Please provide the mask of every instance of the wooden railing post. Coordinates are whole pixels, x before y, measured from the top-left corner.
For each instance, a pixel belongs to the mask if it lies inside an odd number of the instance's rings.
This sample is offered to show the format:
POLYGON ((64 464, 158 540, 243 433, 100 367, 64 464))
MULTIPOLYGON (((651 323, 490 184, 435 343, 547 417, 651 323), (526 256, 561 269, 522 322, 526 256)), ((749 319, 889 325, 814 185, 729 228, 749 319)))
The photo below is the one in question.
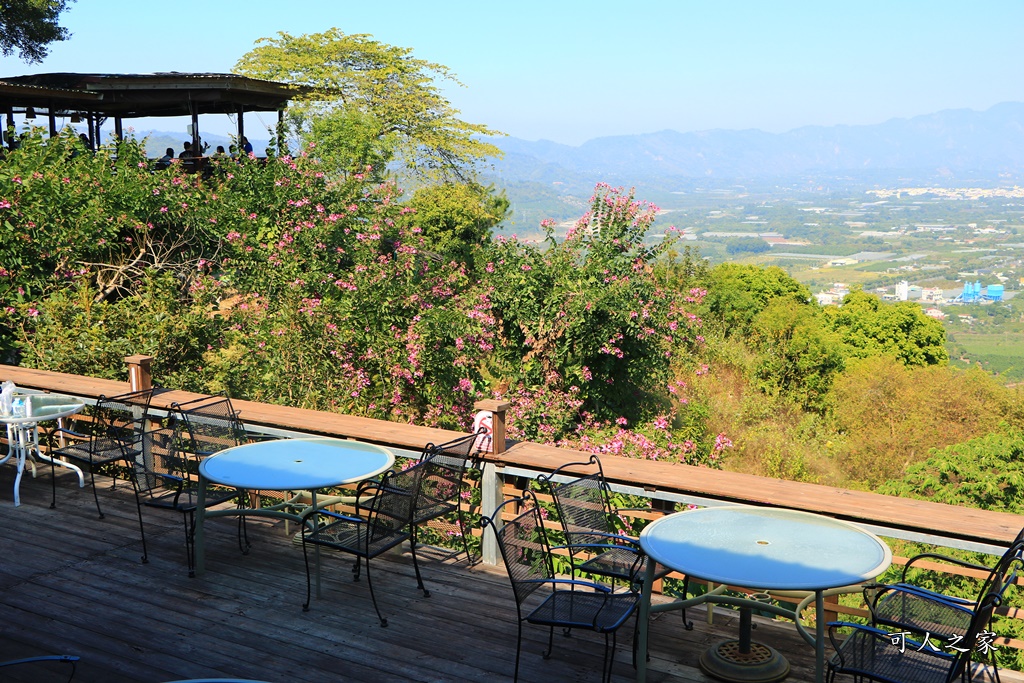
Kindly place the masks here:
POLYGON ((128 367, 130 391, 134 392, 152 388, 151 364, 153 359, 151 356, 141 355, 134 355, 123 358, 128 367))
MULTIPOLYGON (((491 413, 491 452, 495 455, 506 452, 506 414, 511 405, 507 402, 491 399, 476 401, 474 408, 479 411, 487 411, 491 413)), ((502 479, 495 462, 484 462, 480 483, 481 489, 481 512, 485 515, 491 515, 504 500, 502 479)), ((483 563, 496 565, 502 562, 494 535, 485 531, 481 539, 481 556, 483 563)), ((502 527, 501 519, 492 519, 496 531, 502 527)))
POLYGON ((509 403, 503 401, 491 399, 485 399, 475 402, 474 407, 477 411, 487 411, 491 413, 492 431, 492 443, 491 452, 495 454, 504 453, 507 447, 506 440, 506 413, 510 407, 509 403))
MULTIPOLYGON (((481 493, 481 511, 483 515, 490 516, 504 500, 502 478, 498 472, 498 466, 493 462, 484 462, 480 481, 481 493)), ((481 539, 481 559, 485 564, 498 565, 502 561, 494 534, 484 529, 481 539)), ((496 531, 501 529, 503 522, 499 518, 492 520, 496 531)))

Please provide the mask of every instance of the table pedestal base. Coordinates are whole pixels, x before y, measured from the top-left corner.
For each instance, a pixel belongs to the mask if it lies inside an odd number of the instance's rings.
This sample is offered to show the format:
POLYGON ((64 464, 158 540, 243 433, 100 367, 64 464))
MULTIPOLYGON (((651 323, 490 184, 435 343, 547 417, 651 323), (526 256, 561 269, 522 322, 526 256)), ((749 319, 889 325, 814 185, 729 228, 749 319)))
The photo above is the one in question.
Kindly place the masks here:
POLYGON ((740 640, 731 640, 720 643, 708 650, 700 657, 699 664, 701 670, 714 678, 735 683, 769 683, 781 680, 789 674, 790 668, 788 661, 780 654, 772 648, 759 643, 751 643, 747 652, 742 652, 740 640))

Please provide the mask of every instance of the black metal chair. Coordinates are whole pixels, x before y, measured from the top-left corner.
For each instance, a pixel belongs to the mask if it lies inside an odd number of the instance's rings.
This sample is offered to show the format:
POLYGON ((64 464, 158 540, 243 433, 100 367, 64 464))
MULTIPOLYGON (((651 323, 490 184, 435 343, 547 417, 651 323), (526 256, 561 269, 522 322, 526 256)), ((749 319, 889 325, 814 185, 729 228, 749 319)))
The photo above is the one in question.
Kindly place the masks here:
MULTIPOLYGON (((355 515, 348 516, 319 507, 308 511, 301 534, 306 571, 307 594, 303 609, 308 612, 311 596, 308 545, 314 545, 331 548, 354 555, 353 580, 359 581, 364 560, 366 565, 366 575, 372 601, 383 628, 388 625, 387 619, 383 617, 376 600, 370 570, 370 560, 410 539, 413 509, 424 464, 420 463, 403 471, 387 471, 379 481, 368 480, 361 483, 356 492, 355 515)), ((423 588, 414 545, 412 555, 418 586, 423 588)))
POLYGON ((997 571, 970 608, 964 608, 960 604, 948 602, 945 607, 950 610, 966 609, 972 614, 965 632, 937 647, 930 638, 914 639, 909 631, 890 632, 869 626, 836 621, 829 625, 829 636, 836 651, 828 663, 828 682, 833 683, 837 674, 850 674, 857 680, 867 679, 887 683, 951 683, 956 680, 968 681, 972 679, 971 662, 974 651, 982 646, 982 636, 990 622, 995 609, 1003 603, 1006 588, 1014 583, 1021 563, 1020 557, 1014 557, 1001 571, 997 571), (845 639, 840 637, 839 632, 848 629, 853 630, 845 639))
POLYGON ((72 681, 76 671, 77 663, 81 658, 73 655, 45 655, 0 662, 0 668, 35 664, 40 663, 54 662, 70 665, 70 672, 67 679, 68 683, 72 681))
MULTIPOLYGON (((182 514, 189 576, 194 577, 195 549, 194 545, 195 517, 200 487, 198 469, 203 452, 203 444, 193 437, 187 421, 179 414, 172 414, 167 418, 168 426, 147 431, 143 449, 128 461, 132 471, 131 479, 135 490, 143 549, 142 563, 149 562, 145 536, 142 510, 143 506, 175 512, 182 514)), ((238 491, 207 485, 205 494, 207 507, 238 500, 240 495, 238 491)), ((239 546, 243 546, 240 531, 239 546)))
MULTIPOLYGON (((889 585, 870 585, 864 588, 865 601, 870 609, 872 626, 885 626, 927 637, 931 636, 947 640, 964 636, 970 626, 974 613, 972 600, 935 592, 914 584, 910 579, 916 563, 924 561, 938 561, 988 573, 982 584, 981 594, 987 594, 993 584, 1015 561, 1019 562, 1024 554, 1024 530, 1023 528, 996 564, 991 567, 936 553, 922 553, 908 560, 903 569, 900 582, 889 585)), ((998 674, 994 658, 989 659, 997 680, 998 674)))
POLYGON ((478 434, 472 434, 440 445, 428 444, 424 449, 420 462, 427 465, 419 481, 419 491, 413 516, 411 542, 415 545, 418 539, 417 528, 428 522, 452 514, 457 514, 459 532, 468 563, 473 564, 468 542, 462 502, 463 493, 467 490, 466 473, 473 462, 473 450, 478 434))
MULTIPOLYGON (((95 473, 98 468, 114 464, 120 465, 141 451, 141 445, 153 390, 147 389, 110 397, 100 396, 95 405, 71 419, 76 429, 57 427, 47 432, 47 440, 50 446, 49 456, 76 463, 89 470, 90 481, 99 518, 104 518, 96 490, 95 473)), ((52 497, 51 508, 56 508, 55 464, 51 462, 52 497)))
POLYGON ((198 456, 205 457, 228 448, 248 443, 250 439, 242 422, 228 397, 220 395, 201 398, 185 403, 172 403, 172 408, 186 421, 195 447, 199 449, 198 456))
MULTIPOLYGON (((538 481, 545 483, 552 497, 562 529, 572 568, 572 579, 582 574, 608 578, 612 582, 623 581, 632 587, 638 587, 642 582, 648 559, 640 546, 637 538, 621 533, 612 523, 620 511, 611 505, 610 492, 600 460, 595 454, 588 461, 569 463, 561 466, 549 474, 538 477, 538 481)), ((658 564, 655 569, 656 578, 664 577, 672 571, 658 564)), ((693 628, 683 609, 682 620, 687 631, 693 628)), ((688 592, 688 577, 684 577, 683 594, 688 592)))
POLYGON ((556 578, 551 559, 550 549, 536 497, 532 492, 526 491, 522 497, 508 500, 498 507, 491 516, 482 518, 482 527, 493 529, 513 590, 518 614, 518 630, 514 680, 518 680, 523 622, 549 627, 549 644, 543 658, 548 658, 552 652, 554 628, 588 629, 605 635, 602 681, 610 680, 617 631, 637 609, 640 595, 633 591, 615 593, 608 586, 581 580, 556 578), (528 598, 546 587, 551 589, 537 606, 531 608, 524 606, 528 598), (528 507, 511 521, 502 522, 502 513, 507 507, 518 508, 528 507))

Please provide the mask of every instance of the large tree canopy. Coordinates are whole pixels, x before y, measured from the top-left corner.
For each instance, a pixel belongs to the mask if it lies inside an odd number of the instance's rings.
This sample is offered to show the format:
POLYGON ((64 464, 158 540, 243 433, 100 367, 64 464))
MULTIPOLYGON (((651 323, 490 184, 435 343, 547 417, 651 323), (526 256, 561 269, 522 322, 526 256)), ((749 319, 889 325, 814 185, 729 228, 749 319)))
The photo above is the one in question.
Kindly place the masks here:
POLYGON ((75 0, 0 0, 0 51, 6 58, 18 50, 20 59, 29 63, 42 61, 48 54, 47 45, 53 42, 66 40, 71 34, 57 24, 59 15, 67 8, 68 3, 75 0))
POLYGON ((398 155, 407 166, 419 172, 433 172, 460 177, 478 161, 501 153, 496 147, 479 140, 477 136, 495 134, 485 126, 464 122, 437 86, 439 79, 459 83, 445 66, 413 57, 411 49, 384 44, 365 34, 347 35, 335 27, 322 33, 295 36, 282 32, 275 38, 262 38, 235 66, 235 71, 244 75, 305 86, 309 91, 299 97, 289 112, 296 131, 311 142, 324 144, 320 154, 339 171, 364 170, 366 165, 376 166, 398 155))

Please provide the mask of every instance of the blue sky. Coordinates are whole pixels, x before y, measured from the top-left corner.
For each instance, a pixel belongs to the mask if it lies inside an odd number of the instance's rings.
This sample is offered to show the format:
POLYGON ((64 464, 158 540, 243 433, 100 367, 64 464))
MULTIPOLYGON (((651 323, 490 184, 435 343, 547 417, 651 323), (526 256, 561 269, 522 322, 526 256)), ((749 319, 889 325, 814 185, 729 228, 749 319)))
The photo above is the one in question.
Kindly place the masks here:
MULTIPOLYGON (((1022 101, 1024 2, 818 0, 813 2, 710 0, 699 2, 520 0, 515 2, 394 0, 384 3, 340 0, 77 0, 61 21, 74 34, 70 41, 54 45, 46 62, 29 66, 14 57, 3 58, 0 76, 63 71, 144 73, 166 71, 226 72, 261 36, 320 32, 334 25, 347 33, 369 33, 381 41, 413 49, 417 57, 447 65, 467 87, 445 87, 446 94, 465 119, 528 140, 545 139, 575 145, 595 137, 653 132, 756 128, 776 133, 807 125, 867 124, 954 108, 982 110, 1002 101, 1022 101)), ((207 130, 230 127, 227 120, 202 124, 207 130)))

